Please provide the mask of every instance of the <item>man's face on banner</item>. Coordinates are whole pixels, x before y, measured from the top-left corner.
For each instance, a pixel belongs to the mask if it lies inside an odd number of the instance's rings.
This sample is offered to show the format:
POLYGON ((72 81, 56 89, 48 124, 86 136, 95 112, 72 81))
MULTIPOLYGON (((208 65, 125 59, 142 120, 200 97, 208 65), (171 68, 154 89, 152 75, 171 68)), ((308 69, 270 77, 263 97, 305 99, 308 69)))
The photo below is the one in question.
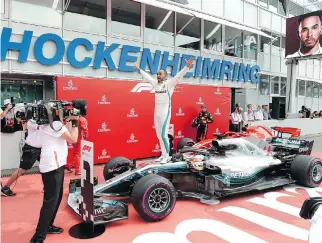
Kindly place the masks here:
POLYGON ((311 16, 306 18, 301 22, 301 23, 299 27, 299 34, 301 41, 301 46, 308 48, 312 48, 318 43, 322 30, 320 18, 317 16, 311 16))

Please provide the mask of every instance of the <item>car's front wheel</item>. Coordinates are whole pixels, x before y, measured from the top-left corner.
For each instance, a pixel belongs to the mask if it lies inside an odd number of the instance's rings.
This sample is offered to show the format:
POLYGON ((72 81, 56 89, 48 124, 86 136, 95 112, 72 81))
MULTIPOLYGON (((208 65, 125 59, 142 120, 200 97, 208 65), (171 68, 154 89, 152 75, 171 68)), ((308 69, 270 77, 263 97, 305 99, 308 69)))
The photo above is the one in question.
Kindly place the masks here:
POLYGON ((132 191, 132 203, 135 209, 138 213, 145 221, 152 222, 160 221, 170 215, 174 208, 176 203, 176 194, 175 189, 171 182, 163 177, 156 175, 152 174, 143 177, 136 183, 132 191))
POLYGON ((311 188, 320 186, 320 185, 322 181, 322 163, 321 159, 320 159, 305 155, 300 155, 295 157, 291 164, 291 174, 293 178, 299 181, 299 182, 302 186, 311 187, 311 188))

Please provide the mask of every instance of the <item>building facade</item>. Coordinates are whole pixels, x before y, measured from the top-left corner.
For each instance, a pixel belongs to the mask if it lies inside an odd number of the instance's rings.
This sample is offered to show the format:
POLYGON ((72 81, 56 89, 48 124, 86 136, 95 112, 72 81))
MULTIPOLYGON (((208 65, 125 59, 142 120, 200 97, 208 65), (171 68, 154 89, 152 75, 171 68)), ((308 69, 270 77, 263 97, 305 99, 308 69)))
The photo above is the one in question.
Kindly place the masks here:
MULTIPOLYGON (((149 0, 1 0, 1 10, 2 42, 6 37, 8 52, 1 46, 1 101, 14 95, 23 101, 31 102, 35 100, 54 98, 54 76, 77 76, 124 80, 131 79, 141 79, 140 75, 130 70, 131 62, 145 60, 146 70, 154 73, 159 68, 164 66, 170 74, 175 74, 183 62, 183 56, 194 56, 199 61, 189 78, 185 77, 182 82, 207 85, 221 85, 248 89, 244 94, 244 104, 270 104, 275 97, 286 97, 287 67, 285 57, 286 18, 317 10, 319 6, 308 0, 289 1, 285 0, 172 0, 165 1, 149 0), (260 80, 256 79, 256 71, 260 71, 260 80)), ((298 110, 304 104, 313 111, 322 109, 322 62, 318 60, 301 61, 297 67, 296 97, 298 110)))

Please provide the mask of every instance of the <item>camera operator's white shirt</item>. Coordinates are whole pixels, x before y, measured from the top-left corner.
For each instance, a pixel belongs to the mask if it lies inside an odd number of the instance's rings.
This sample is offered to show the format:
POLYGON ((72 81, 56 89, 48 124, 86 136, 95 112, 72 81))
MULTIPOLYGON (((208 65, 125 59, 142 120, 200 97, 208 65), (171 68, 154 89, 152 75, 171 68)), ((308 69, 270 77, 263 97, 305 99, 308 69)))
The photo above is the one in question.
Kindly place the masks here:
POLYGON ((28 135, 26 139, 25 143, 33 147, 40 148, 42 147, 41 135, 39 130, 38 127, 39 127, 35 120, 29 120, 27 123, 28 135))
POLYGON ((43 173, 49 172, 57 169, 63 166, 67 163, 68 150, 67 141, 59 137, 68 130, 61 122, 54 122, 53 124, 54 130, 48 125, 42 125, 40 129, 42 133, 41 134, 42 148, 41 153, 41 157, 39 167, 40 172, 43 173), (59 130, 61 131, 54 131, 59 130))

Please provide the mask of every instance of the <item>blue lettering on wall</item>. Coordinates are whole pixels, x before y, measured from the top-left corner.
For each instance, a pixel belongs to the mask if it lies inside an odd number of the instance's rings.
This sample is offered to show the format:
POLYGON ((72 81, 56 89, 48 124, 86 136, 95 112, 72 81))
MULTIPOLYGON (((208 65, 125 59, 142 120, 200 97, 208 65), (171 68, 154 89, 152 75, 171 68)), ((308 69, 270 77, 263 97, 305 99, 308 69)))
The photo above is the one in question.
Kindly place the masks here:
POLYGON ((78 61, 76 58, 76 48, 81 45, 84 46, 87 51, 93 51, 94 47, 92 43, 88 40, 84 38, 77 38, 70 42, 70 43, 67 49, 67 59, 69 63, 73 66, 77 68, 84 68, 88 66, 91 62, 92 60, 93 59, 89 57, 85 57, 82 61, 78 61))
MULTIPOLYGON (((196 61, 189 72, 187 72, 186 77, 194 77, 206 79, 226 80, 242 82, 248 82, 249 80, 253 83, 259 83, 261 70, 259 66, 240 63, 217 59, 213 60, 199 56, 198 57, 186 54, 174 53, 173 55, 166 51, 156 50, 153 56, 150 49, 146 48, 143 49, 140 60, 138 60, 141 51, 140 47, 129 45, 121 45, 117 43, 111 43, 108 47, 105 42, 99 41, 96 46, 96 50, 94 51, 95 44, 84 38, 76 38, 67 45, 61 36, 51 33, 47 33, 37 37, 34 46, 34 55, 36 59, 40 64, 49 66, 54 65, 62 61, 66 51, 68 63, 76 68, 84 68, 89 66, 93 61, 93 69, 100 69, 104 60, 109 70, 116 70, 124 72, 134 72, 133 63, 139 63, 141 69, 149 69, 152 74, 156 74, 159 68, 165 70, 171 67, 171 75, 174 76, 184 67, 187 59, 192 58, 196 61), (51 58, 44 56, 44 46, 47 42, 51 42, 55 44, 56 50, 51 58), (81 46, 85 48, 87 55, 81 60, 76 60, 76 51, 81 46), (121 50, 120 58, 117 66, 114 61, 117 49, 121 50)), ((3 27, 1 35, 1 61, 5 61, 9 50, 18 52, 18 62, 23 63, 27 62, 33 34, 33 31, 24 31, 21 41, 15 42, 11 40, 12 32, 11 28, 3 27)))

